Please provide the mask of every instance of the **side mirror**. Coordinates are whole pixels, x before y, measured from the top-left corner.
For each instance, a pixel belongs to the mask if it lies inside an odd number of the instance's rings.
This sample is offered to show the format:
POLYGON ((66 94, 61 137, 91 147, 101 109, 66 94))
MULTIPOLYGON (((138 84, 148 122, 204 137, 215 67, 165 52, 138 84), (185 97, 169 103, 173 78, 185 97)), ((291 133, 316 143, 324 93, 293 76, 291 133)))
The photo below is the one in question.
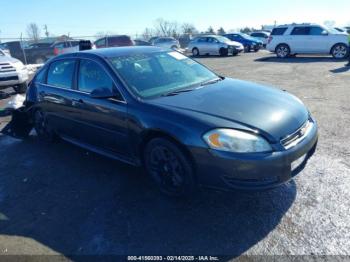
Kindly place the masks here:
POLYGON ((321 35, 326 36, 328 35, 328 33, 325 29, 324 31, 322 31, 321 35))
POLYGON ((113 91, 109 88, 105 87, 100 87, 102 88, 97 88, 93 90, 90 94, 90 97, 95 98, 101 98, 99 99, 105 98, 109 98, 114 97, 114 95, 113 91))

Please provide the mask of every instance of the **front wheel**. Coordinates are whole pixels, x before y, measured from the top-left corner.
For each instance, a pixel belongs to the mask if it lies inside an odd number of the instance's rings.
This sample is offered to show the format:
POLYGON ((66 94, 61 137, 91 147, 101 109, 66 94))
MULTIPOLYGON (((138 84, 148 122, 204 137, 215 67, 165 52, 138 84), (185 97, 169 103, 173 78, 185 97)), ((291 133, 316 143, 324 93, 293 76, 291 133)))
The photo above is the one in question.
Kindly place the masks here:
POLYGON ((290 54, 290 49, 288 45, 284 44, 281 44, 277 46, 275 52, 276 50, 276 53, 277 57, 281 58, 285 58, 289 56, 290 54))
POLYGON ((343 59, 347 57, 349 51, 347 46, 344 44, 337 44, 332 48, 331 52, 332 56, 336 59, 343 59))
POLYGON ((179 146, 170 140, 162 138, 155 138, 148 143, 144 151, 144 161, 147 172, 150 174, 162 193, 171 196, 179 197, 189 195, 195 189, 194 171, 191 163, 179 146))
POLYGON ((227 56, 228 54, 228 49, 226 48, 221 48, 219 51, 220 56, 227 56))

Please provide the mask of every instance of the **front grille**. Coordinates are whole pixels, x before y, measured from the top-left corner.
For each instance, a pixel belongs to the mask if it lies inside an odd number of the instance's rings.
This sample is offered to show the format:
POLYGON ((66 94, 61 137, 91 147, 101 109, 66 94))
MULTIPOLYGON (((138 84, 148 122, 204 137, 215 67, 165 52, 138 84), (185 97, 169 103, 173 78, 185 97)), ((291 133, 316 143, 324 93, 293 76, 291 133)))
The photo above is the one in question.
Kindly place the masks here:
POLYGON ((0 77, 0 81, 7 81, 18 80, 19 79, 18 76, 10 76, 8 77, 0 77))
POLYGON ((307 122, 302 125, 302 127, 301 127, 293 133, 287 136, 281 140, 281 143, 285 149, 289 149, 295 146, 305 139, 306 136, 308 135, 312 128, 313 124, 314 123, 310 120, 307 121, 307 122))
POLYGON ((17 70, 9 63, 0 63, 0 73, 11 72, 13 72, 17 70))

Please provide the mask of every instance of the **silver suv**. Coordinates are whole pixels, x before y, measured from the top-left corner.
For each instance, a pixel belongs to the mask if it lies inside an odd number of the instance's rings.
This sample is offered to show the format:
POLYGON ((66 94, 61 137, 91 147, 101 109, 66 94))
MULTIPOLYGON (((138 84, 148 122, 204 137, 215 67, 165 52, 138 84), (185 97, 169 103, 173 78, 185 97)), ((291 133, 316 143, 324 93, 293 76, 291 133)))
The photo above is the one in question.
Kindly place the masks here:
POLYGON ((12 86, 17 93, 23 93, 25 92, 27 87, 28 73, 26 66, 24 66, 22 62, 17 59, 13 58, 2 51, 0 49, 0 89, 5 88, 9 86, 12 86))

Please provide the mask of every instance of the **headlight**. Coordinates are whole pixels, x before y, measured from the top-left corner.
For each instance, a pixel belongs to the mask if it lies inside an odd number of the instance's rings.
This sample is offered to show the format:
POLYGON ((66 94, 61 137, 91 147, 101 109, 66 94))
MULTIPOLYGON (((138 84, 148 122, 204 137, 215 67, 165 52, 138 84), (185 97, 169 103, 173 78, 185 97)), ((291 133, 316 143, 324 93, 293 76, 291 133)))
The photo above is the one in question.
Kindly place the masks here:
POLYGON ((270 144, 261 136, 245 132, 232 129, 216 129, 211 131, 210 131, 203 136, 204 139, 210 148, 221 151, 234 152, 240 153, 263 152, 267 152, 272 151, 270 144))
POLYGON ((17 70, 21 70, 25 68, 24 64, 20 61, 18 61, 13 63, 12 62, 13 68, 14 66, 17 70))

